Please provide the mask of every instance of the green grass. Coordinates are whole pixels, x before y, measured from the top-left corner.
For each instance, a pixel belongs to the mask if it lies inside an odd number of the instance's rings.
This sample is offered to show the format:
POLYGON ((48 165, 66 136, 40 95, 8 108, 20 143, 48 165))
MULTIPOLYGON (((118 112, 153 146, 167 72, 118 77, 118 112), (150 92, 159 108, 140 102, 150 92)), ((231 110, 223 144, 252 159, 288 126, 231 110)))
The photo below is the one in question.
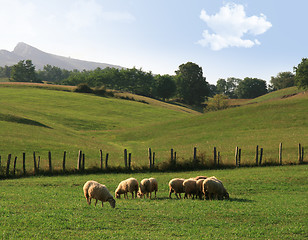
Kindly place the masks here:
POLYGON ((105 174, 82 175, 53 177, 34 177, 0 181, 0 233, 2 239, 169 239, 305 239, 308 235, 308 217, 307 202, 308 196, 307 165, 294 166, 246 168, 230 170, 219 170, 173 173, 105 174), (117 200, 116 208, 112 209, 107 202, 102 209, 100 204, 88 206, 82 192, 82 186, 88 180, 93 179, 105 184, 114 196, 114 191, 120 181, 132 176, 136 177, 139 182, 142 178, 153 176, 159 181, 158 199, 123 199, 117 200), (190 178, 198 175, 215 176, 222 180, 230 195, 230 201, 210 201, 186 199, 168 199, 168 183, 171 178, 178 177, 190 178))
POLYGON ((205 155, 207 159, 211 159, 214 145, 221 154, 222 163, 234 164, 234 150, 237 145, 242 149, 242 164, 253 164, 256 145, 264 149, 264 162, 278 162, 278 143, 283 142, 283 163, 297 162, 297 146, 300 142, 305 148, 308 144, 308 121, 306 112, 308 112, 308 99, 307 94, 271 101, 267 101, 200 115, 175 109, 170 109, 162 104, 154 103, 149 104, 112 98, 105 98, 92 95, 61 91, 49 90, 42 88, 35 88, 23 85, 9 85, 0 85, 0 154, 4 164, 8 155, 17 156, 17 168, 22 169, 21 163, 22 153, 26 151, 26 161, 28 172, 33 170, 32 157, 34 150, 41 159, 41 168, 48 169, 48 151, 52 152, 53 165, 54 169, 60 169, 62 165, 63 152, 67 151, 67 168, 75 168, 79 148, 86 154, 86 168, 100 165, 99 149, 103 149, 104 154, 109 152, 109 166, 123 166, 123 151, 126 147, 132 154, 132 168, 148 165, 147 150, 150 146, 156 154, 156 162, 160 164, 168 160, 171 147, 177 152, 178 161, 183 161, 192 157, 194 147, 198 147, 198 154, 205 155))

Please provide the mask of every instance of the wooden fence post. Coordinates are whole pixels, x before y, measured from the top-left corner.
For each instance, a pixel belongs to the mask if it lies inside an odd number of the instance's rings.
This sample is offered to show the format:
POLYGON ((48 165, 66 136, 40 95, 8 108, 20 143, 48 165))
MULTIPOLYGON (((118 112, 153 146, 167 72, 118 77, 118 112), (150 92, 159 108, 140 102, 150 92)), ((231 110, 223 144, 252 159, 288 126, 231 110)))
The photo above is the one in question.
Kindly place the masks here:
POLYGON ((78 171, 82 168, 81 167, 82 153, 82 152, 83 151, 79 150, 77 162, 77 169, 78 171))
POLYGON ((301 163, 303 163, 304 157, 304 147, 302 147, 301 161, 301 163))
POLYGON ((65 170, 66 158, 66 151, 64 151, 63 160, 63 172, 65 172, 66 168, 65 170))
POLYGON ((238 149, 238 167, 240 167, 241 163, 241 149, 238 149))
POLYGON ((125 167, 127 170, 127 149, 124 149, 124 161, 125 167))
POLYGON ((236 146, 235 151, 235 161, 236 165, 235 163, 236 167, 238 167, 238 158, 239 150, 238 146, 236 146))
POLYGON ((149 167, 151 170, 152 166, 152 153, 151 148, 148 148, 148 153, 149 163, 149 167))
POLYGON ((0 169, 1 167, 1 154, 0 156, 0 169))
POLYGON ((23 153, 23 174, 26 175, 26 171, 25 158, 25 153, 23 153))
POLYGON ((198 164, 197 163, 197 149, 198 148, 194 147, 194 153, 193 157, 194 165, 198 164))
POLYGON ((173 149, 169 150, 171 151, 171 156, 170 160, 172 165, 176 165, 174 164, 173 153, 173 149))
POLYGON ((260 151, 260 157, 259 166, 263 165, 262 164, 263 152, 263 148, 261 148, 260 151))
POLYGON ((16 171, 17 155, 16 157, 15 155, 14 166, 13 171, 13 175, 15 175, 16 171))
POLYGON ((282 143, 280 143, 279 146, 279 165, 282 165, 282 143))
POLYGON ((51 153, 49 150, 48 154, 49 164, 49 172, 52 172, 52 164, 51 153))
POLYGON ((37 174, 37 168, 36 157, 35 152, 33 152, 33 156, 34 168, 34 174, 37 174))
POLYGON ((214 159, 214 166, 216 166, 217 158, 217 151, 215 146, 213 151, 214 159))
POLYGON ((259 150, 258 151, 259 147, 257 144, 256 148, 256 152, 255 156, 256 166, 258 166, 258 162, 259 158, 258 154, 259 150))
POLYGON ((108 161, 109 153, 106 153, 105 164, 105 169, 108 169, 108 161))
POLYGON ((103 168, 103 153, 101 148, 100 150, 100 166, 102 170, 103 168))
POLYGON ((217 160, 217 164, 219 167, 220 161, 220 152, 218 152, 217 160))
POLYGON ((300 165, 302 162, 302 148, 300 142, 298 145, 298 159, 300 165))
POLYGON ((128 167, 130 171, 131 169, 131 159, 132 153, 129 153, 128 158, 128 167))
POLYGON ((9 171, 11 159, 11 154, 8 155, 7 165, 6 172, 6 176, 9 176, 9 171))
POLYGON ((155 166, 155 152, 153 152, 152 161, 152 165, 154 169, 155 166))

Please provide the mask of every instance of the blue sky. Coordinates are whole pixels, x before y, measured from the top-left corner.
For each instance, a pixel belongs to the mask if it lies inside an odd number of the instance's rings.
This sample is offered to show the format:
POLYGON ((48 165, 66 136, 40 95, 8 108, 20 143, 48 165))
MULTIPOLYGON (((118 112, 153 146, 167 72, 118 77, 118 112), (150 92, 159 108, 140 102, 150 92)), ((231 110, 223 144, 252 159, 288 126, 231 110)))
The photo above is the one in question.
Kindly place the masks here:
POLYGON ((47 52, 79 59, 108 63, 128 67, 135 67, 158 74, 173 74, 180 64, 190 61, 195 63, 202 67, 204 75, 212 85, 220 78, 236 77, 238 78, 255 77, 270 81, 271 77, 282 71, 293 71, 293 67, 300 63, 303 57, 308 57, 308 33, 305 21, 308 7, 308 0, 235 0, 231 1, 219 0, 116 0, 109 1, 101 0, 0 0, 0 49, 12 50, 18 42, 24 42, 47 52))

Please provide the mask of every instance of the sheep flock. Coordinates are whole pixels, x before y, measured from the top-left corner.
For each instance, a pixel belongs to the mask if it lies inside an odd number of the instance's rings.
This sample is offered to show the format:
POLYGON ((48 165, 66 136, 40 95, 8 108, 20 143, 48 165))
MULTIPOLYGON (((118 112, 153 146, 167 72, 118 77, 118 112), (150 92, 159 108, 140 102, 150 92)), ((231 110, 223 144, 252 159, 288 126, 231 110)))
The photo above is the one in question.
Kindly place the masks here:
MULTIPOLYGON (((169 181, 169 198, 172 199, 172 194, 173 192, 177 199, 182 198, 180 193, 184 194, 184 198, 197 198, 207 200, 218 200, 229 199, 229 194, 225 188, 221 180, 218 179, 214 176, 211 177, 201 176, 187 179, 181 178, 174 178, 169 181)), ((132 194, 132 199, 139 197, 140 198, 144 198, 146 197, 152 199, 152 195, 153 191, 157 199, 158 181, 154 178, 147 178, 140 180, 140 185, 136 178, 131 177, 120 182, 115 191, 115 198, 119 199, 123 193, 125 199, 128 199, 128 193, 132 194)), ((103 208, 103 202, 108 202, 112 208, 115 208, 116 201, 105 185, 92 180, 85 182, 83 188, 83 192, 88 204, 91 205, 91 199, 96 199, 95 207, 99 199, 102 203, 103 208)))

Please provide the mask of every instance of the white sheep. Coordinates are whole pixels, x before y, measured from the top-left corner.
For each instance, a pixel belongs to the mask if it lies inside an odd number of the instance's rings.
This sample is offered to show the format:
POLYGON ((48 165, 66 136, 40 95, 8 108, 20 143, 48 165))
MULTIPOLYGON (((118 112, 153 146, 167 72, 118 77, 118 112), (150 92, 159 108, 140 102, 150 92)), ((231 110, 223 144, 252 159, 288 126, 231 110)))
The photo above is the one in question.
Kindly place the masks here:
POLYGON ((204 183, 205 179, 200 178, 202 179, 197 180, 196 184, 197 186, 197 197, 198 195, 200 199, 202 199, 203 193, 203 181, 204 183))
POLYGON ((171 198, 171 193, 172 195, 173 191, 178 199, 178 195, 177 195, 178 193, 181 199, 181 193, 184 193, 183 182, 186 180, 182 178, 174 178, 169 181, 169 198, 171 198))
POLYGON ((185 193, 185 194, 184 198, 191 197, 192 194, 193 197, 192 198, 194 199, 194 196, 198 193, 197 186, 197 181, 193 179, 188 179, 183 182, 183 189, 185 193))
POLYGON ((156 179, 154 178, 151 178, 147 179, 143 179, 140 183, 140 187, 138 193, 138 195, 141 199, 146 193, 147 199, 149 196, 150 193, 150 200, 151 198, 151 193, 154 192, 155 192, 155 197, 156 199, 156 194, 158 190, 158 183, 156 179))
POLYGON ((209 198, 210 200, 214 198, 217 199, 222 200, 223 198, 228 199, 229 199, 229 195, 222 183, 222 182, 215 177, 212 177, 205 179, 203 183, 203 192, 205 196, 205 199, 209 198))
POLYGON ((84 195, 86 198, 88 204, 90 205, 91 203, 91 199, 96 199, 95 206, 96 206, 98 200, 100 200, 102 203, 102 208, 103 206, 103 202, 109 202, 111 207, 114 208, 115 208, 115 203, 116 203, 113 197, 110 193, 106 186, 99 183, 95 181, 91 180, 86 182, 83 187, 84 195))
POLYGON ((194 178, 197 182, 199 179, 206 179, 208 177, 204 176, 198 176, 194 178))
POLYGON ((124 194, 124 198, 128 198, 127 194, 128 192, 132 193, 132 198, 134 198, 134 191, 135 193, 135 199, 137 196, 138 188, 139 186, 138 181, 134 178, 130 178, 125 180, 124 180, 121 182, 119 184, 116 190, 115 189, 115 194, 116 198, 120 198, 120 195, 123 194, 124 194))

